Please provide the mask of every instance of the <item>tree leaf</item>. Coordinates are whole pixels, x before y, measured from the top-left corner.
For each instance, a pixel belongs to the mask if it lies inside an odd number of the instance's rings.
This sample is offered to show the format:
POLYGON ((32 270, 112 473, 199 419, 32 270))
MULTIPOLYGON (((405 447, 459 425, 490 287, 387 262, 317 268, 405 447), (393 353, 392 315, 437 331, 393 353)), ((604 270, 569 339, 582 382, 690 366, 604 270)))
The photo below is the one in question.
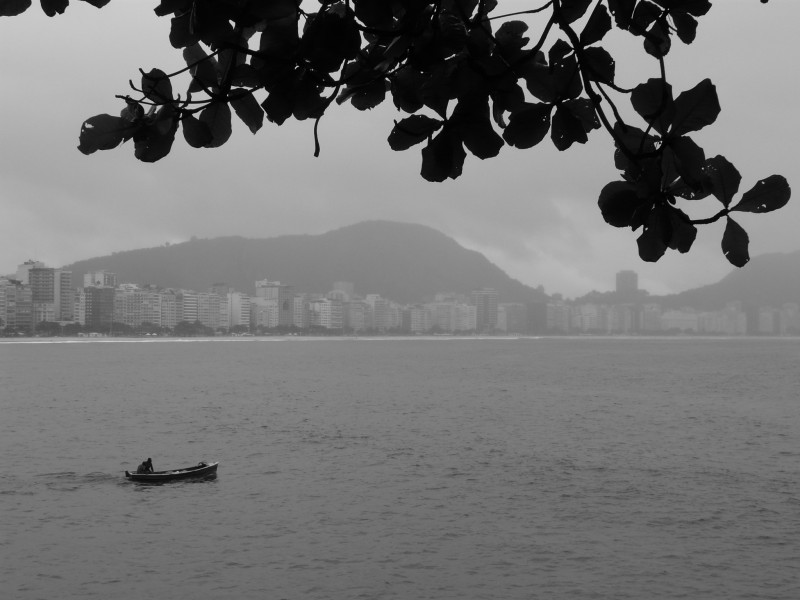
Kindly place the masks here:
POLYGON ((199 119, 208 126, 212 136, 212 140, 204 147, 211 148, 219 147, 227 142, 230 137, 232 132, 231 117, 231 111, 229 105, 224 102, 216 102, 203 109, 200 113, 199 119))
POLYGON ((726 207, 729 205, 733 197, 738 191, 741 180, 741 175, 737 170, 724 156, 718 155, 707 160, 702 169, 706 185, 714 196, 726 207))
POLYGON ((144 162, 155 162, 168 155, 173 144, 178 125, 178 120, 172 105, 164 105, 155 114, 148 116, 149 124, 138 127, 134 136, 135 150, 134 154, 136 158, 144 162))
POLYGON ((416 69, 408 65, 399 69, 391 79, 391 92, 393 101, 396 107, 400 110, 409 113, 413 113, 421 109, 424 105, 420 91, 425 79, 424 75, 416 69))
POLYGON ((694 17, 686 13, 678 12, 673 12, 671 15, 675 26, 676 32, 680 40, 686 44, 690 44, 695 40, 698 23, 694 17))
POLYGON ((711 8, 711 2, 708 0, 671 0, 669 7, 671 8, 673 13, 678 14, 684 13, 692 15, 696 17, 702 16, 708 13, 711 8))
POLYGON ((451 127, 457 131, 465 147, 474 155, 482 159, 490 158, 498 155, 504 143, 502 138, 494 129, 491 124, 488 96, 476 95, 459 101, 451 118, 451 127))
POLYGON ((16 16, 27 10, 32 4, 32 0, 0 0, 0 17, 5 16, 16 16))
POLYGON ((47 16, 52 17, 58 14, 63 14, 68 6, 69 4, 69 0, 41 0, 41 6, 43 11, 47 16))
POLYGON ((765 179, 759 181, 748 191, 743 196, 739 203, 730 210, 737 211, 755 213, 764 213, 774 211, 786 205, 790 198, 791 192, 788 182, 783 176, 777 175, 773 175, 765 179))
POLYGON ((687 215, 683 211, 667 205, 670 233, 668 243, 668 247, 681 253, 685 253, 690 250, 696 238, 697 232, 696 226, 691 223, 687 215))
POLYGON ((318 69, 330 73, 339 70, 345 60, 355 58, 361 47, 361 36, 355 20, 355 16, 351 9, 339 11, 335 2, 317 12, 308 14, 304 31, 300 43, 300 53, 318 69))
POLYGON ((455 179, 461 175, 466 154, 460 139, 451 131, 445 128, 429 142, 422 151, 422 162, 421 175, 425 180, 435 182, 441 182, 449 178, 455 179))
POLYGON ((243 90, 232 90, 230 103, 237 115, 251 131, 254 134, 263 126, 264 112, 262 108, 251 92, 243 90))
POLYGON ((615 21, 618 27, 626 30, 630 27, 634 10, 637 0, 609 0, 609 7, 615 19, 615 21))
POLYGON ((564 151, 568 149, 575 143, 585 143, 589 140, 582 121, 570 110, 564 105, 558 105, 552 117, 551 138, 556 148, 560 151, 564 151))
POLYGON ((673 119, 674 109, 671 86, 660 78, 651 78, 647 82, 640 84, 633 89, 630 100, 635 111, 647 122, 652 123, 653 127, 658 133, 663 135, 669 127, 673 119))
POLYGON ((561 0, 561 15, 565 22, 569 24, 581 18, 585 13, 592 2, 592 0, 561 0))
POLYGON ((296 20, 298 8, 300 4, 300 0, 271 0, 268 2, 249 2, 249 8, 258 18, 270 21, 269 26, 275 21, 287 18, 291 18, 296 20))
POLYGON ((160 0, 159 5, 154 9, 154 13, 158 16, 161 17, 178 12, 180 12, 184 10, 187 4, 186 0, 160 0))
POLYGON ((658 59, 664 58, 669 52, 671 48, 671 41, 669 29, 664 19, 659 18, 647 31, 644 43, 645 52, 658 59))
POLYGON ((608 184, 602 189, 598 201, 598 205, 605 221, 615 227, 632 227, 635 223, 634 217, 636 213, 645 203, 637 194, 635 189, 630 183, 623 181, 616 181, 608 184))
POLYGON ((662 223, 659 222, 645 227, 637 240, 637 244, 640 258, 644 261, 649 262, 657 262, 665 253, 668 247, 664 240, 664 236, 661 227, 662 223))
POLYGON ((212 142, 213 137, 208 126, 193 115, 189 114, 184 117, 181 122, 182 123, 184 138, 189 145, 195 148, 201 148, 205 147, 212 142))
POLYGON ((142 74, 141 83, 141 87, 142 91, 146 97, 156 103, 160 104, 173 101, 171 81, 161 69, 152 69, 151 71, 142 74))
POLYGON ((721 244, 723 253, 730 263, 737 267, 742 267, 749 262, 749 238, 745 230, 732 219, 728 217, 721 244))
POLYGON ((391 30, 393 23, 392 5, 387 2, 375 2, 375 0, 354 0, 354 7, 355 13, 359 20, 368 27, 376 29, 387 30, 391 30))
POLYGON ((200 85, 196 89, 210 89, 215 91, 218 87, 217 60, 213 57, 209 57, 200 44, 196 43, 184 48, 182 53, 185 61, 190 68, 190 72, 193 77, 193 87, 196 79, 200 85))
POLYGON ((261 104, 262 107, 267 117, 270 121, 279 125, 283 124, 288 118, 292 116, 294 103, 289 86, 281 86, 270 91, 267 97, 261 104))
POLYGON ((136 126, 126 119, 106 114, 100 114, 86 120, 82 125, 79 137, 79 151, 87 155, 91 154, 98 150, 107 150, 115 147, 131 138, 136 130, 136 126))
POLYGON ((608 11, 604 4, 598 2, 580 36, 581 45, 585 46, 589 46, 602 40, 605 35, 612 29, 612 23, 608 11))
POLYGON ((523 35, 529 28, 527 24, 522 21, 515 20, 504 22, 498 29, 495 35, 496 42, 500 47, 503 54, 520 52, 524 46, 528 45, 529 39, 523 35))
POLYGON ((673 176, 668 178, 665 183, 670 186, 674 181, 676 175, 681 177, 688 186, 695 188, 701 188, 704 177, 702 169, 705 163, 705 155, 703 149, 690 138, 685 136, 674 139, 670 139, 663 146, 665 159, 674 169, 674 173, 670 173, 665 168, 666 172, 673 176))
POLYGON ((579 97, 583 90, 582 80, 579 74, 577 57, 573 54, 566 56, 558 56, 557 54, 565 50, 571 52, 571 48, 565 44, 561 44, 559 39, 550 50, 551 62, 551 71, 556 98, 562 100, 571 99, 579 97))
POLYGON ((705 79, 691 89, 680 94, 674 101, 675 112, 669 134, 673 137, 680 137, 690 132, 699 130, 715 121, 721 110, 715 87, 709 79, 705 79))
POLYGON ((170 31, 169 36, 170 44, 175 48, 182 48, 190 46, 197 43, 200 38, 192 31, 191 22, 191 11, 187 10, 180 13, 173 17, 170 22, 170 31))
MULTIPOLYGON (((352 105, 359 110, 368 110, 374 108, 383 102, 386 96, 387 84, 383 79, 376 79, 368 84, 355 87, 346 91, 347 97, 342 100, 350 99, 352 105)), ((339 99, 336 101, 341 103, 339 99)))
POLYGON ((520 69, 528 90, 534 97, 544 102, 553 103, 558 99, 555 80, 549 68, 545 65, 535 63, 532 61, 522 65, 520 69))
POLYGON ((442 127, 442 121, 422 115, 413 115, 398 122, 396 122, 388 138, 389 146, 396 151, 405 150, 428 139, 433 133, 442 127))
POLYGON ((587 98, 577 98, 563 102, 562 106, 569 110, 581 123, 586 133, 600 128, 600 122, 595 110, 593 102, 587 98))
POLYGON ((211 47, 228 40, 234 30, 226 10, 226 3, 213 0, 193 0, 190 11, 185 11, 190 13, 189 28, 189 33, 211 47))
POLYGON ((531 148, 541 142, 547 134, 550 128, 550 116, 553 105, 540 103, 526 103, 523 108, 511 114, 508 125, 503 132, 503 137, 508 144, 521 149, 531 148))
POLYGON ((613 84, 615 77, 615 62, 612 56, 604 49, 600 47, 592 47, 585 50, 583 55, 585 60, 584 65, 592 72, 594 80, 604 83, 613 84))

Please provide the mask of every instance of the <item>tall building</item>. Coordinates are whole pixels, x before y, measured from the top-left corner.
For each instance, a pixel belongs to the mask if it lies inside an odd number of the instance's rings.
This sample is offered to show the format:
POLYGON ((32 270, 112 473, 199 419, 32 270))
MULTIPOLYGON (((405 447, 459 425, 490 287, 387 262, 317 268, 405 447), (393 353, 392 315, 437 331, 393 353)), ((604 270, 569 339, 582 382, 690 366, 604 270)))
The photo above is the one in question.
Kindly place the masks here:
POLYGON ((56 321, 74 321, 73 309, 74 305, 75 289, 72 282, 72 272, 58 269, 55 277, 56 321))
POLYGON ((39 261, 30 260, 18 265, 15 280, 27 286, 30 282, 29 277, 30 270, 36 268, 44 268, 45 264, 39 261))
POLYGON ((143 321, 143 292, 137 285, 128 283, 120 285, 115 292, 114 301, 114 321, 118 323, 122 323, 133 328, 139 327, 143 321))
POLYGON ((381 297, 379 294, 367 294, 364 300, 370 307, 372 315, 372 328, 381 331, 386 331, 392 328, 392 320, 390 312, 390 301, 381 297))
POLYGON ((471 295, 473 303, 476 307, 477 317, 477 333, 491 333, 497 328, 498 308, 498 303, 499 295, 497 291, 491 288, 485 288, 481 290, 473 291, 471 295))
POLYGON ((293 315, 294 304, 293 300, 294 294, 294 286, 282 284, 278 281, 271 282, 265 279, 260 281, 255 282, 256 297, 277 302, 278 311, 278 326, 288 327, 292 325, 294 320, 293 315))
POLYGON ((111 332, 113 323, 115 291, 113 287, 98 287, 90 286, 84 288, 82 293, 83 317, 85 326, 88 330, 103 333, 111 332))
POLYGON ((34 325, 43 322, 51 322, 55 321, 56 304, 55 299, 55 269, 46 267, 42 265, 29 268, 27 273, 28 277, 28 281, 31 288, 33 317, 34 325))
POLYGON ((101 270, 97 271, 91 272, 85 274, 83 283, 84 287, 110 287, 114 288, 117 284, 116 275, 105 270, 101 270))
POLYGON ((632 299, 636 297, 638 290, 638 277, 637 273, 631 270, 625 270, 617 272, 616 276, 616 292, 621 298, 628 299, 628 298, 632 299))
POLYGON ((228 312, 227 317, 228 327, 231 328, 239 326, 243 326, 250 327, 251 321, 251 315, 250 296, 240 292, 229 292, 227 295, 227 308, 228 312))
POLYGON ((31 264, 26 262, 18 271, 26 276, 32 292, 33 312, 34 323, 45 321, 73 321, 74 290, 72 288, 72 272, 48 267, 40 263, 31 264))
POLYGON ((23 284, 19 281, 0 277, 0 321, 0 329, 4 328, 10 331, 31 332, 34 326, 33 315, 32 291, 29 285, 23 284))
POLYGON ((292 325, 293 325, 301 329, 308 327, 309 323, 309 310, 308 312, 309 295, 305 293, 295 294, 293 301, 293 318, 292 325))
POLYGON ((320 298, 309 302, 309 327, 317 327, 328 330, 341 330, 343 327, 343 307, 340 301, 327 298, 320 298))

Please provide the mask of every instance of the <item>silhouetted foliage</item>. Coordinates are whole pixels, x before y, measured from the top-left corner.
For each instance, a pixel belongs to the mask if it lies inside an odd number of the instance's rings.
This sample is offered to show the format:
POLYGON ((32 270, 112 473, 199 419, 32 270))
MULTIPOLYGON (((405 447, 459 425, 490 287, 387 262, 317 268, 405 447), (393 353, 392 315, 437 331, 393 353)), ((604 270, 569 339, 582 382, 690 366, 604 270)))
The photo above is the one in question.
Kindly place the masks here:
MULTIPOLYGON (((126 103, 119 116, 104 114, 88 118, 81 128, 79 150, 85 154, 110 149, 132 139, 136 158, 151 163, 169 154, 179 126, 188 145, 209 148, 221 146, 231 137, 233 113, 255 134, 266 119, 279 125, 290 119, 314 119, 315 155, 320 154, 316 126, 333 103, 349 102, 359 110, 371 109, 390 98, 398 110, 409 115, 395 122, 387 141, 396 151, 422 144, 422 177, 438 182, 461 175, 468 151, 482 160, 496 156, 504 145, 525 149, 549 139, 560 152, 587 142, 590 132, 601 128, 615 141, 614 160, 622 178, 603 187, 598 204, 606 223, 639 231, 638 248, 642 260, 657 261, 669 248, 684 253, 692 247, 699 225, 726 219, 721 249, 731 263, 740 267, 749 261, 748 234, 731 216, 735 212, 769 212, 784 206, 791 194, 785 178, 776 174, 762 180, 735 202, 741 176, 723 156, 708 157, 689 135, 715 122, 720 110, 715 86, 706 78, 691 89, 676 94, 666 79, 665 60, 674 42, 693 43, 700 18, 711 10, 710 0, 544 0, 536 7, 513 14, 500 14, 498 0, 318 0, 161 0, 154 13, 171 17, 170 43, 182 52, 188 67, 170 75, 159 69, 143 72, 135 95, 118 96, 126 103), (641 39, 643 50, 656 62, 658 75, 628 89, 615 81, 616 60, 601 43, 614 28, 641 39), (723 207, 709 218, 693 220, 677 205, 709 198, 717 199, 723 207), (172 83, 186 73, 190 78, 184 94, 175 95, 172 83), (628 96, 635 114, 626 119, 618 102, 628 96), (528 38, 530 24, 518 18, 539 19, 541 29, 528 38)), ((0 0, 0 16, 20 14, 31 5, 31 0, 0 0)), ((42 9, 50 16, 65 11, 69 0, 41 0, 42 9)), ((109 0, 83 0, 101 8, 109 0)))
POLYGON ((76 322, 72 322, 74 323, 69 323, 63 326, 62 330, 62 334, 66 336, 76 336, 84 331, 84 330, 81 324, 76 322))
POLYGON ((213 329, 204 325, 198 320, 193 322, 185 321, 181 321, 177 323, 173 331, 173 335, 181 337, 208 336, 213 336, 215 332, 213 329))
POLYGON ((35 333, 39 335, 48 336, 60 336, 62 333, 62 327, 58 322, 42 321, 35 325, 35 333))

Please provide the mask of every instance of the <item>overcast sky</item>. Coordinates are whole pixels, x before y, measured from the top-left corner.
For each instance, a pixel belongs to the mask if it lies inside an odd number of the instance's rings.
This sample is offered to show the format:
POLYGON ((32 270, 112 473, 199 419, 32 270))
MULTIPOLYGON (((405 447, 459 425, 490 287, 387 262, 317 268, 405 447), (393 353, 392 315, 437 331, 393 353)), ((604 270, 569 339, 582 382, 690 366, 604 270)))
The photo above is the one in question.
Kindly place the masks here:
MULTIPOLYGON (((359 113, 349 107, 336 107, 321 122, 322 156, 313 158, 312 122, 288 123, 280 127, 267 123, 255 137, 239 126, 226 146, 211 150, 190 149, 179 134, 170 156, 153 165, 135 160, 131 143, 86 157, 76 150, 81 122, 98 113, 118 114, 122 104, 112 96, 128 92, 128 79, 139 80, 138 68, 174 70, 185 64, 166 39, 170 20, 153 16, 155 1, 115 0, 101 11, 75 0, 64 15, 49 19, 35 6, 20 17, 0 18, 0 55, 2 62, 0 109, 0 273, 12 273, 23 260, 38 259, 54 267, 113 252, 217 236, 271 237, 287 234, 317 234, 361 221, 379 219, 419 223, 436 228, 468 248, 480 251, 515 279, 571 298, 592 290, 613 290, 615 272, 627 268, 639 272, 640 286, 655 294, 676 292, 716 281, 733 269, 720 253, 721 225, 703 227, 690 254, 670 252, 656 265, 639 261, 634 232, 605 225, 595 201, 602 186, 617 178, 609 136, 596 131, 590 144, 559 154, 548 140, 527 152, 505 147, 498 158, 482 161, 469 155, 462 178, 441 184, 427 183, 420 176, 419 148, 394 153, 385 142, 397 114, 389 102, 373 112, 359 113)), ((715 0, 711 11, 701 22, 697 41, 690 47, 677 46, 668 60, 668 78, 678 92, 709 76, 716 85, 723 111, 716 123, 695 137, 709 156, 724 154, 743 174, 742 191, 775 172, 795 184, 798 160, 794 144, 800 133, 798 50, 794 38, 800 12, 798 0, 715 0)), ((766 215, 743 215, 739 220, 751 236, 751 255, 799 250, 800 201, 795 197, 785 209, 766 215)), ((638 50, 618 55, 618 82, 625 87, 657 74, 657 63, 641 56, 638 50)), ((710 201, 696 216, 714 214, 719 207, 710 201)), ((530 6, 529 2, 501 0, 501 6, 530 6)))

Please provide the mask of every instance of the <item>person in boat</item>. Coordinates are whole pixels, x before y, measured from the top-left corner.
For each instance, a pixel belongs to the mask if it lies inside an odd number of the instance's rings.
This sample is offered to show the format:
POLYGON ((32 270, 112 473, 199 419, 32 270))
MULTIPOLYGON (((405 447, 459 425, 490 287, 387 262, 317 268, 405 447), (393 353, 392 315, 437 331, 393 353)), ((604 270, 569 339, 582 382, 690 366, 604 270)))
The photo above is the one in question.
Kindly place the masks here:
POLYGON ((137 469, 137 473, 153 473, 154 470, 151 458, 147 458, 147 460, 143 462, 139 465, 137 469))

